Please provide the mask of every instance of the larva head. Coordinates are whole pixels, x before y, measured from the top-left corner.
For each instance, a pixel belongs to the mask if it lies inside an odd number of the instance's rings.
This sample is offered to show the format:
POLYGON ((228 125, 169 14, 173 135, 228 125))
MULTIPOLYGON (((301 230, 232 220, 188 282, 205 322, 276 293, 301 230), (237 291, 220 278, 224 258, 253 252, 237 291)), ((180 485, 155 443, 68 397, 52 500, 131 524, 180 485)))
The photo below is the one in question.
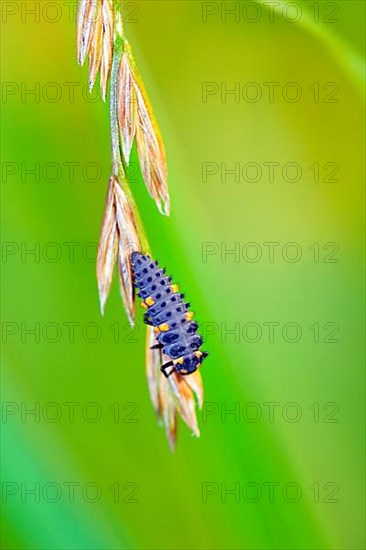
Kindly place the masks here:
POLYGON ((175 368, 177 372, 183 375, 187 375, 193 373, 198 369, 202 362, 208 354, 207 352, 202 352, 198 351, 188 355, 184 356, 181 361, 175 362, 175 368))

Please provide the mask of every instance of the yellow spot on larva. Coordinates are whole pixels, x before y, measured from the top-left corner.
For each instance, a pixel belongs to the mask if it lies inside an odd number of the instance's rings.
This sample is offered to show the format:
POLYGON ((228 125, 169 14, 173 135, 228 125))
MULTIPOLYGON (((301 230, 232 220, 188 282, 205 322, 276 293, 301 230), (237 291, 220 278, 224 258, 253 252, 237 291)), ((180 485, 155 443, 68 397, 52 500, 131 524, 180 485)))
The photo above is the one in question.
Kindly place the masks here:
POLYGON ((177 293, 179 291, 179 287, 178 284, 175 284, 171 285, 171 288, 174 293, 177 293))
POLYGON ((154 330, 155 333, 159 333, 160 332, 159 327, 155 327, 154 330))
POLYGON ((147 309, 148 306, 146 304, 144 300, 142 303, 141 301, 141 307, 145 309, 147 309))
POLYGON ((166 323, 164 323, 162 324, 157 327, 160 330, 158 331, 164 332, 169 330, 170 328, 168 324, 166 323))
POLYGON ((145 303, 148 305, 146 306, 150 306, 154 305, 155 302, 153 298, 151 297, 147 297, 149 298, 146 298, 145 303))
POLYGON ((179 358, 173 361, 174 364, 183 364, 184 360, 184 358, 182 357, 179 358))
POLYGON ((199 358, 202 356, 202 352, 198 351, 196 353, 195 351, 195 355, 198 359, 199 358))
POLYGON ((192 320, 194 316, 194 312, 187 312, 186 317, 186 318, 188 321, 192 320))

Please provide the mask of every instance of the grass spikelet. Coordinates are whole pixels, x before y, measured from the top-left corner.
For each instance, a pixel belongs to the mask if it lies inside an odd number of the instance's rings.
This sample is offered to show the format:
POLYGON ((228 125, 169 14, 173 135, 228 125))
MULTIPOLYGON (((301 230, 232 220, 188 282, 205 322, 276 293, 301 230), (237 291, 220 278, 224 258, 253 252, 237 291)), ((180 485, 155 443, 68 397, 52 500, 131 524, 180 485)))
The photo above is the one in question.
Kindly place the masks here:
POLYGON ((150 349, 156 343, 155 336, 152 326, 148 326, 146 345, 146 370, 149 389, 152 402, 157 415, 160 421, 164 424, 171 449, 174 449, 177 430, 177 412, 182 418, 195 436, 199 437, 200 434, 197 421, 195 394, 200 408, 201 408, 203 400, 203 393, 201 373, 198 371, 187 377, 174 373, 167 379, 161 375, 160 366, 169 359, 161 353, 161 349, 150 349))
POLYGON ((196 397, 199 409, 202 409, 204 398, 203 382, 200 370, 196 371, 189 376, 183 379, 193 392, 196 397))
POLYGON ((77 53, 79 65, 83 65, 89 54, 89 91, 93 90, 96 80, 98 74, 100 74, 100 87, 103 100, 105 101, 112 60, 114 44, 114 15, 113 0, 81 0, 78 11, 77 20, 77 53))
POLYGON ((93 90, 96 78, 101 66, 103 40, 103 23, 101 15, 101 5, 99 2, 97 5, 97 10, 95 20, 92 31, 92 35, 89 54, 89 89, 90 93, 93 90))
POLYGON ((149 193, 154 200, 161 214, 169 215, 170 209, 167 176, 166 155, 164 145, 145 89, 134 59, 132 49, 129 43, 125 40, 123 53, 121 60, 119 74, 119 117, 121 138, 125 156, 129 160, 133 139, 135 136, 142 174, 149 193))
POLYGON ((123 154, 128 165, 131 151, 136 132, 136 96, 133 78, 126 54, 122 54, 119 70, 118 87, 118 116, 123 154))
POLYGON ((160 349, 151 349, 155 342, 155 334, 152 326, 147 326, 146 345, 146 373, 151 400, 158 418, 161 419, 161 409, 159 399, 159 381, 161 377, 160 367, 162 363, 162 354, 160 349))
POLYGON ((114 189, 115 191, 115 201, 117 224, 118 246, 118 265, 120 289, 127 315, 131 324, 134 324, 135 306, 135 298, 130 257, 131 253, 135 250, 141 250, 141 243, 138 228, 133 209, 127 197, 118 181, 115 181, 114 189))
POLYGON ((163 375, 159 381, 159 388, 158 386, 161 416, 165 429, 166 434, 169 444, 171 450, 175 449, 177 433, 177 410, 175 405, 174 398, 171 392, 170 386, 168 381, 163 375))
POLYGON ((113 0, 105 0, 102 5, 102 16, 104 33, 103 34, 103 42, 100 75, 100 84, 103 102, 106 100, 107 88, 111 69, 113 53, 113 37, 114 17, 113 0))
POLYGON ((97 271, 97 276, 101 310, 103 315, 106 301, 109 293, 115 264, 118 263, 118 269, 121 294, 127 315, 132 326, 134 324, 135 304, 130 258, 130 254, 135 250, 141 250, 141 243, 138 226, 133 207, 123 189, 120 182, 116 176, 111 176, 102 226, 98 250, 97 271))
POLYGON ((200 434, 198 426, 196 414, 196 404, 192 390, 186 382, 184 377, 175 372, 168 378, 169 386, 175 398, 175 402, 176 408, 180 415, 195 436, 199 438, 200 434))
POLYGON ((95 16, 99 0, 81 0, 79 4, 77 19, 77 56, 79 65, 83 65, 89 52, 93 31, 95 16))
POLYGON ((104 315, 105 304, 109 293, 114 269, 116 263, 118 246, 117 235, 117 228, 115 204, 114 189, 115 181, 113 177, 110 180, 105 208, 99 244, 97 262, 97 277, 101 311, 104 315))

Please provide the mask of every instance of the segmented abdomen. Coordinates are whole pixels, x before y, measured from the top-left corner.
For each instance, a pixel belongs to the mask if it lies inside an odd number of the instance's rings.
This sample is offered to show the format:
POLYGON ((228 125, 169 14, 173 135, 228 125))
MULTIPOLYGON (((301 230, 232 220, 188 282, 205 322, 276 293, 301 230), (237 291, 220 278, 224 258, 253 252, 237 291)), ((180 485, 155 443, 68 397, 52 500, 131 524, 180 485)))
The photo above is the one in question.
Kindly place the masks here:
POLYGON ((144 321, 156 327, 157 339, 163 346, 163 353, 173 359, 177 370, 188 371, 183 373, 188 374, 196 369, 206 354, 199 351, 202 341, 201 335, 197 334, 198 324, 192 320, 193 313, 188 311, 190 305, 184 301, 184 295, 179 293, 178 286, 171 283, 171 278, 165 274, 165 269, 160 269, 157 262, 153 260, 148 256, 135 251, 131 256, 131 260, 135 285, 139 290, 138 294, 143 300, 143 304, 147 309, 144 321))

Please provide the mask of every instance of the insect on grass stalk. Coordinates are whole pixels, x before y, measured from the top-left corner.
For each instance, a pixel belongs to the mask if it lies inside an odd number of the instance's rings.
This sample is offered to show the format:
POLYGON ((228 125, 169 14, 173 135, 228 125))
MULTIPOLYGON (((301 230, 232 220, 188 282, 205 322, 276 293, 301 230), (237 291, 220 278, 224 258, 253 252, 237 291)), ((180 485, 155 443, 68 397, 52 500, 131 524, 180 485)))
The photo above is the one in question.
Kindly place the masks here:
MULTIPOLYGON (((135 321, 135 296, 131 253, 138 251, 149 255, 150 247, 137 207, 130 189, 127 174, 132 146, 136 143, 142 176, 148 191, 162 214, 169 215, 169 200, 165 148, 141 77, 137 67, 131 47, 125 35, 120 7, 114 0, 79 0, 77 23, 77 56, 79 64, 83 65, 87 57, 89 58, 89 89, 93 90, 99 73, 102 100, 106 101, 109 83, 109 105, 111 144, 111 171, 100 237, 97 264, 97 277, 101 311, 103 315, 110 289, 114 270, 117 264, 121 294, 127 316, 132 326, 135 321)), ((186 377, 175 371, 167 379, 159 368, 169 357, 164 358, 162 350, 155 347, 156 337, 152 327, 148 325, 146 344, 146 372, 151 399, 159 419, 164 424, 170 447, 175 448, 177 428, 177 414, 181 416, 194 435, 199 436, 196 412, 196 402, 202 408, 203 396, 202 378, 198 370, 186 377)))

